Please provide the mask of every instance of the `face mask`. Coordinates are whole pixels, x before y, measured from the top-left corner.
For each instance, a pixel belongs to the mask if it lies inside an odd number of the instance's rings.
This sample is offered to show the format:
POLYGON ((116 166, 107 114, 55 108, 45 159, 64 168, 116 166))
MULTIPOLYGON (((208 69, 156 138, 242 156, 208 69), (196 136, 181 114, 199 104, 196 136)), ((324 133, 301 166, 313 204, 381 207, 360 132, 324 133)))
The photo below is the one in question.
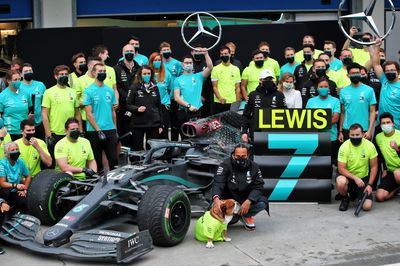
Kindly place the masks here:
POLYGON ((266 93, 276 90, 276 86, 274 82, 272 81, 266 80, 268 81, 263 81, 262 84, 263 88, 268 92, 266 93))
POLYGON ((343 60, 342 61, 345 66, 348 66, 353 63, 353 61, 352 57, 343 57, 343 60))
POLYGON ((58 77, 57 81, 59 85, 63 86, 67 86, 68 84, 69 79, 68 75, 62 75, 58 77))
POLYGON ((392 124, 386 124, 381 126, 382 131, 386 134, 388 134, 392 132, 394 127, 393 126, 392 124))
POLYGON ((140 52, 139 51, 140 46, 134 46, 135 52, 136 53, 140 52))
POLYGON ((161 65, 161 61, 153 61, 153 65, 155 69, 160 69, 161 65))
POLYGON ((80 63, 78 68, 80 70, 78 71, 85 72, 88 70, 87 64, 85 63, 81 64, 80 63))
POLYGON ((17 161, 20 155, 20 152, 18 151, 16 152, 10 152, 10 159, 13 161, 17 161))
POLYGON ((23 74, 24 76, 24 80, 29 81, 33 80, 33 72, 27 72, 23 74))
POLYGON ((380 64, 381 66, 385 63, 386 59, 385 58, 381 58, 380 60, 380 64))
POLYGON ((364 83, 368 82, 368 77, 366 76, 361 76, 360 79, 361 82, 364 83))
POLYGON ((25 137, 27 141, 31 141, 29 140, 33 137, 35 137, 35 133, 26 133, 26 136, 25 137))
POLYGON ((229 60, 229 55, 221 55, 220 57, 221 61, 224 61, 222 62, 227 63, 229 60))
POLYGON ((361 76, 359 75, 352 75, 348 78, 350 78, 351 83, 356 84, 358 84, 360 82, 361 78, 361 76))
POLYGON ((74 129, 70 131, 70 133, 69 137, 74 140, 78 139, 80 135, 79 129, 74 129))
POLYGON ((142 79, 144 83, 149 83, 151 78, 151 76, 143 76, 142 74, 142 79))
POLYGON ((108 56, 104 59, 104 63, 107 64, 109 63, 110 59, 110 57, 108 56))
POLYGON ((15 89, 19 89, 21 84, 21 81, 19 80, 17 81, 12 81, 11 83, 15 89))
POLYGON ((312 58, 312 54, 304 54, 304 57, 305 61, 310 61, 312 58))
POLYGON ((323 97, 327 96, 329 92, 329 88, 319 88, 317 89, 319 94, 320 95, 323 97))
POLYGON ((315 74, 319 77, 324 77, 326 74, 326 69, 322 68, 317 68, 315 73, 317 73, 315 74))
POLYGON ((327 65, 326 63, 326 70, 328 70, 330 66, 329 62, 327 65))
POLYGON ((397 75, 397 73, 395 72, 385 72, 386 78, 390 81, 394 81, 396 79, 397 75))
POLYGON ((294 61, 294 56, 290 56, 292 57, 286 57, 287 62, 290 64, 292 64, 294 61))
POLYGON ((370 42, 371 41, 370 38, 366 37, 365 37, 361 39, 363 42, 370 42))
POLYGON ((238 158, 232 158, 232 161, 233 165, 239 169, 246 169, 250 164, 250 160, 246 158, 241 158, 242 157, 238 158))
POLYGON ((162 54, 165 59, 169 59, 171 56, 171 52, 163 52, 163 54, 162 54))
POLYGON ((292 83, 287 82, 283 82, 283 88, 287 89, 285 90, 289 90, 293 88, 294 88, 294 84, 292 83))
POLYGON ((190 73, 194 72, 193 71, 193 65, 191 64, 185 64, 183 67, 184 71, 190 73))
POLYGON ((328 50, 325 50, 324 53, 327 53, 325 54, 329 55, 330 58, 332 55, 332 51, 328 50))
POLYGON ((266 59, 270 54, 270 52, 268 51, 262 51, 262 53, 266 59))
POLYGON ((135 55, 131 52, 126 52, 124 55, 125 60, 129 61, 129 62, 133 60, 134 56, 135 55))
POLYGON ((350 140, 353 145, 356 146, 360 145, 362 141, 362 138, 360 137, 350 137, 350 140))
POLYGON ((263 59, 261 60, 255 60, 255 64, 257 68, 261 68, 264 64, 264 60, 263 59))
POLYGON ((193 57, 195 61, 201 61, 202 57, 202 54, 197 54, 195 53, 193 57))
POLYGON ((107 75, 106 72, 100 72, 96 75, 98 76, 96 77, 98 81, 102 82, 106 79, 107 75))

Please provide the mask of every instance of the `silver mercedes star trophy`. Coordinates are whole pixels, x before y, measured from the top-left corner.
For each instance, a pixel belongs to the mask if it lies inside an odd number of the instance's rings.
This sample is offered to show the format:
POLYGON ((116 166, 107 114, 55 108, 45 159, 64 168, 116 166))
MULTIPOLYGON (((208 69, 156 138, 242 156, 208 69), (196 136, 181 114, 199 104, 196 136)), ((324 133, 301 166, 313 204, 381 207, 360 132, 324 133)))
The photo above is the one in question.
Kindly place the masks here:
MULTIPOLYGON (((372 0, 367 8, 362 12, 341 16, 343 7, 347 0, 342 0, 339 6, 338 15, 338 23, 340 28, 347 38, 356 43, 363 45, 372 45, 377 43, 376 41, 366 42, 361 41, 357 40, 350 36, 346 30, 344 29, 342 21, 345 20, 360 20, 366 22, 375 34, 382 40, 388 37, 394 27, 396 18, 395 9, 392 0, 387 0, 390 5, 390 8, 392 12, 392 20, 389 29, 386 33, 382 35, 379 31, 372 17, 372 14, 377 0, 373 0, 372 0)), ((379 1, 385 1, 383 0, 378 0, 379 1)))
POLYGON ((205 12, 195 12, 188 16, 184 21, 181 27, 181 33, 183 41, 187 46, 193 50, 197 50, 195 48, 191 46, 191 43, 196 39, 201 36, 203 36, 210 37, 215 39, 215 43, 209 47, 204 47, 207 51, 210 50, 216 46, 219 42, 220 41, 222 32, 221 25, 217 18, 209 13, 205 12), (205 16, 211 17, 217 23, 218 27, 218 35, 216 35, 206 30, 203 25, 202 19, 200 15, 205 16), (193 16, 197 16, 197 31, 189 40, 185 37, 185 33, 184 29, 188 24, 190 20, 193 16))

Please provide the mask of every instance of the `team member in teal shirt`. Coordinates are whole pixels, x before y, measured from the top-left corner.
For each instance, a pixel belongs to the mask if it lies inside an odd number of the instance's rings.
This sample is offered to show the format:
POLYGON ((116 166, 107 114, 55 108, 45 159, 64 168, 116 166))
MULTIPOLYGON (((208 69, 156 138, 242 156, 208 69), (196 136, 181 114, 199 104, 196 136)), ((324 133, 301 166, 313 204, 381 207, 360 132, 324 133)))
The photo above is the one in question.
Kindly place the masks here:
MULTIPOLYGON (((178 129, 181 131, 182 124, 188 121, 193 118, 197 118, 200 117, 200 113, 199 109, 202 107, 202 103, 201 99, 203 82, 210 74, 213 67, 212 61, 206 49, 200 48, 198 52, 204 54, 207 66, 203 71, 195 74, 193 72, 193 60, 192 56, 184 56, 182 66, 184 70, 183 75, 175 79, 174 84, 174 98, 179 106, 177 115, 178 121, 178 129)), ((186 137, 180 132, 182 140, 186 137)))
POLYGON ((117 103, 115 94, 113 89, 103 83, 107 76, 104 64, 99 63, 93 66, 93 74, 96 78, 93 84, 90 85, 84 92, 84 98, 83 103, 87 116, 88 123, 86 124, 87 128, 87 132, 86 135, 91 144, 95 159, 98 167, 98 171, 102 171, 103 167, 102 160, 102 152, 105 152, 109 165, 109 169, 112 170, 118 164, 117 153, 117 146, 118 138, 116 130, 116 119, 115 106, 117 103))
MULTIPOLYGON (((149 60, 145 55, 139 54, 140 43, 140 39, 139 38, 135 36, 131 36, 128 40, 128 42, 127 43, 133 46, 135 50, 134 57, 134 61, 135 61, 140 65, 138 66, 148 65, 149 61, 149 60)), ((123 61, 125 57, 121 57, 119 60, 119 61, 123 61)))
POLYGON ((339 141, 342 142, 349 138, 349 129, 351 125, 357 123, 361 125, 364 133, 363 137, 369 139, 371 138, 376 116, 375 111, 376 100, 374 90, 370 87, 360 82, 361 78, 361 66, 355 63, 347 67, 348 77, 350 78, 351 84, 347 86, 340 91, 340 98, 342 113, 341 111, 341 116, 339 137, 339 141))
POLYGON ((29 92, 33 95, 34 99, 35 128, 35 137, 44 140, 45 136, 44 128, 42 122, 42 108, 41 104, 43 95, 46 89, 45 85, 39 81, 33 80, 34 74, 32 67, 32 65, 28 63, 24 63, 22 67, 22 72, 23 80, 21 84, 20 88, 25 90, 29 92))
POLYGON ((308 100, 307 105, 306 103, 306 108, 319 109, 332 109, 332 124, 331 129, 325 130, 323 131, 330 132, 331 138, 331 157, 334 164, 336 164, 337 154, 339 146, 338 140, 338 136, 337 123, 339 121, 340 113, 340 103, 338 99, 328 94, 330 89, 328 80, 324 77, 318 80, 317 84, 317 88, 319 95, 308 100))
MULTIPOLYGON (((21 121, 28 118, 29 109, 32 105, 31 94, 27 91, 20 88, 21 84, 20 78, 22 78, 18 72, 11 72, 6 75, 6 78, 9 85, 4 91, 0 93, 0 113, 3 113, 3 117, 4 123, 10 136, 13 141, 22 137, 19 126, 21 121)), ((34 118, 34 115, 29 115, 29 118, 34 118)))
POLYGON ((280 68, 280 75, 279 80, 281 79, 282 75, 283 74, 287 72, 293 74, 297 66, 300 65, 297 61, 296 63, 294 59, 295 53, 295 49, 291 47, 286 47, 284 53, 285 58, 287 62, 287 63, 280 68))
POLYGON ((380 39, 376 39, 378 44, 374 47, 372 59, 373 66, 376 74, 380 81, 382 85, 380 94, 379 111, 379 115, 385 112, 392 114, 394 119, 394 125, 395 129, 400 129, 400 81, 398 77, 400 69, 398 62, 394 61, 386 61, 381 67, 380 61, 380 57, 379 53, 382 42, 380 39))

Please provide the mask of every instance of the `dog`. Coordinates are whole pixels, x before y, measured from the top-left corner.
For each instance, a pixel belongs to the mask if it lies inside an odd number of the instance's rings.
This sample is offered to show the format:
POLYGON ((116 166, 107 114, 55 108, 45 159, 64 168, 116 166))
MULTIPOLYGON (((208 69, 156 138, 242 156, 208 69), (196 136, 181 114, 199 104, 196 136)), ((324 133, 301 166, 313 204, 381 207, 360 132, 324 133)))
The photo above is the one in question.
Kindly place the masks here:
POLYGON ((240 209, 240 204, 232 199, 221 200, 221 210, 222 214, 219 216, 216 205, 213 206, 210 211, 205 212, 205 214, 198 219, 195 226, 195 238, 199 241, 203 242, 207 242, 206 248, 214 248, 213 241, 222 241, 229 242, 232 240, 228 237, 227 230, 227 226, 232 219, 234 214, 238 213, 240 209))

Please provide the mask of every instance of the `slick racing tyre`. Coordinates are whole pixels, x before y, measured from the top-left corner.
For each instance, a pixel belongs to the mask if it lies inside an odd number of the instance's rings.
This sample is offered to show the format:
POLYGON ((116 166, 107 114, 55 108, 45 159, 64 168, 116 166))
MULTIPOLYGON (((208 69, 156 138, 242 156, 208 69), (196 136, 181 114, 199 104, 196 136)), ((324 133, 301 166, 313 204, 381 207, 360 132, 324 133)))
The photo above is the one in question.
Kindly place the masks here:
POLYGON ((139 230, 149 230, 155 245, 162 246, 172 246, 181 242, 184 238, 189 228, 191 216, 191 207, 190 202, 185 192, 178 188, 165 185, 157 185, 152 187, 145 193, 140 201, 138 211, 138 224, 139 230))
POLYGON ((71 208, 67 206, 60 199, 59 197, 61 193, 60 189, 64 187, 73 179, 72 176, 66 173, 48 169, 46 169, 37 174, 29 186, 27 197, 27 201, 28 213, 40 219, 41 223, 47 225, 53 225, 59 221, 71 208))

